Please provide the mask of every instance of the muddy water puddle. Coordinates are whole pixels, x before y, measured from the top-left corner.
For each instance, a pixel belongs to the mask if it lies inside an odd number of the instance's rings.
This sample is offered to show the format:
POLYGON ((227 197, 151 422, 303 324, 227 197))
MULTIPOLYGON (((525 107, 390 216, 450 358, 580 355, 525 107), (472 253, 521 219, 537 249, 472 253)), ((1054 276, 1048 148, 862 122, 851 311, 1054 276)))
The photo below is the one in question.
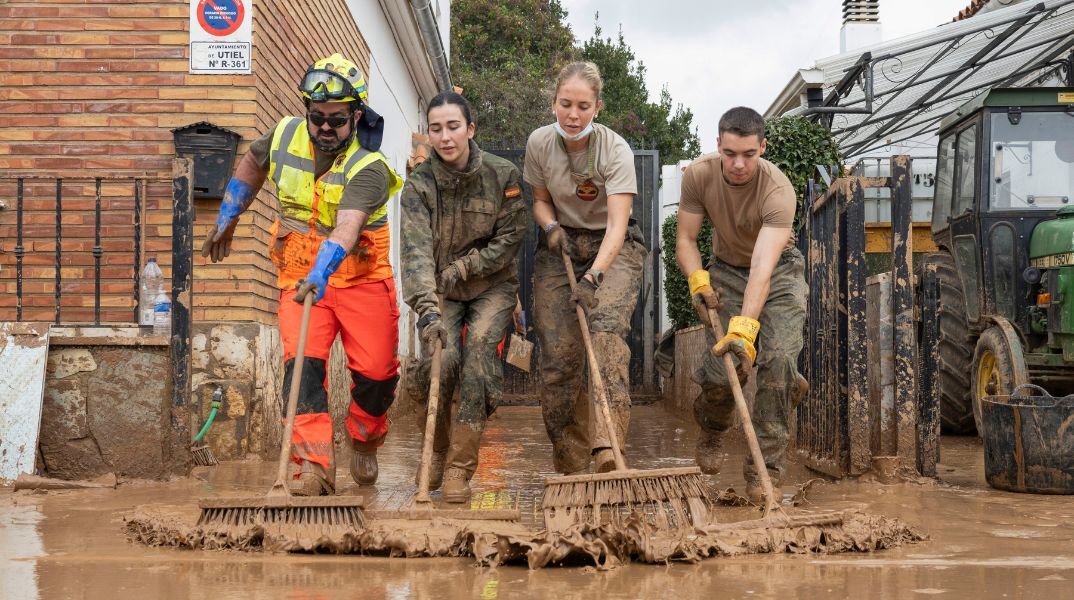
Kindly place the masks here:
MULTIPOLYGON (((810 555, 765 555, 715 559, 696 564, 631 565, 604 573, 582 568, 529 570, 524 567, 474 568, 472 559, 415 559, 186 551, 145 547, 125 541, 122 516, 139 506, 163 504, 192 507, 199 496, 264 492, 272 482, 273 465, 254 461, 232 462, 165 484, 124 485, 117 489, 37 493, 0 491, 0 598, 432 598, 661 598, 679 596, 834 598, 838 597, 903 598, 919 596, 995 598, 1068 598, 1074 578, 1074 498, 1010 494, 989 489, 983 481, 980 444, 970 438, 944 438, 940 483, 881 485, 869 482, 818 483, 809 489, 807 509, 859 508, 909 522, 931 538, 925 542, 868 554, 810 555)), ((526 522, 533 523, 544 476, 552 475, 550 451, 538 408, 513 407, 500 410, 489 425, 474 486, 475 499, 518 502, 526 522)), ((627 456, 638 469, 691 465, 696 432, 690 424, 653 407, 637 407, 627 456)), ((416 427, 407 417, 397 422, 381 453, 381 479, 375 491, 361 490, 373 506, 392 507, 408 504, 419 453, 416 427)), ((742 489, 741 451, 735 447, 714 487, 742 489)), ((817 476, 795 465, 783 482, 788 500, 797 485, 817 476)), ((755 517, 750 508, 720 509, 722 521, 755 517)), ((359 493, 340 468, 341 493, 359 493)))

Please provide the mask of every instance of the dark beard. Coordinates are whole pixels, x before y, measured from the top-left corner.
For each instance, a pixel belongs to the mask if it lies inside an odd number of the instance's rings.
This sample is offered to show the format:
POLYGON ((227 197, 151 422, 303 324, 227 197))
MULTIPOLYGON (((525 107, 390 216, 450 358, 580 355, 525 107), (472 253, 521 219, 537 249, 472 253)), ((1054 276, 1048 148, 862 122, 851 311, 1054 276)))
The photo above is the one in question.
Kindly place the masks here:
POLYGON ((317 135, 312 141, 315 148, 322 153, 331 154, 337 153, 350 144, 350 137, 343 139, 335 138, 337 142, 331 142, 317 135))

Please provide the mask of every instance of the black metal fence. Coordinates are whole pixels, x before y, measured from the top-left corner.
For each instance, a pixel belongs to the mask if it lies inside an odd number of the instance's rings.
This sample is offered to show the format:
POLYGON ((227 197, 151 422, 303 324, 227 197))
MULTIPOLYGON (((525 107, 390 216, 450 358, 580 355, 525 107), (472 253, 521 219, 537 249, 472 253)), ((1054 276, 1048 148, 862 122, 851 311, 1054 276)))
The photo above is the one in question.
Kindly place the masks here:
POLYGON ((927 474, 935 464, 936 435, 929 421, 935 399, 929 394, 917 395, 917 327, 914 314, 914 276, 911 263, 912 209, 909 157, 893 157, 890 178, 847 177, 836 180, 823 196, 811 185, 804 232, 810 293, 807 329, 808 351, 802 366, 811 388, 797 411, 797 452, 808 467, 837 477, 860 474, 871 468, 874 457, 895 452, 901 465, 927 474), (894 372, 895 376, 893 414, 884 418, 891 431, 878 430, 879 398, 870 397, 867 376, 866 282, 864 188, 883 187, 891 188, 893 241, 892 304, 894 372))
POLYGON ((170 181, 140 177, 80 177, 14 176, 0 178, 0 195, 7 207, 0 215, 0 281, 5 299, 0 306, 0 320, 22 320, 94 324, 138 321, 138 296, 145 235, 143 224, 148 189, 151 184, 170 181))
MULTIPOLYGON (((627 340, 631 350, 630 376, 632 394, 637 397, 658 395, 658 382, 654 365, 655 339, 657 332, 662 279, 659 207, 659 186, 660 168, 659 153, 655 150, 634 150, 638 189, 632 214, 642 231, 649 254, 645 264, 639 299, 632 320, 631 331, 627 340)), ((504 391, 507 402, 525 401, 536 396, 538 383, 536 376, 540 361, 540 347, 534 332, 528 331, 527 338, 535 343, 531 374, 506 365, 504 369, 504 391)), ((536 227, 531 227, 526 236, 518 260, 520 286, 519 295, 529 326, 532 321, 534 257, 537 241, 536 227)), ((525 154, 523 149, 490 150, 494 154, 511 161, 522 170, 525 154)), ((523 184, 524 196, 528 206, 532 207, 532 193, 528 185, 523 184)))

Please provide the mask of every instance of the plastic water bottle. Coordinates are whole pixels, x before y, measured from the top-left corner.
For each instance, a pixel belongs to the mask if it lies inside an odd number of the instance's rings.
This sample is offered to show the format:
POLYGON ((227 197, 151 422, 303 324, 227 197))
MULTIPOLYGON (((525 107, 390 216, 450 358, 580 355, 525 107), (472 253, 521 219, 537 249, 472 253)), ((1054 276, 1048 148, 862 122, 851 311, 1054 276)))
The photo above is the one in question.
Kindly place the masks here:
POLYGON ((154 326, 154 310, 157 297, 163 290, 163 274, 157 263, 155 258, 149 258, 142 272, 139 299, 139 325, 146 326, 154 326))
POLYGON ((153 315, 153 331, 154 335, 166 335, 170 336, 171 330, 171 303, 167 294, 162 291, 158 295, 154 304, 153 315))

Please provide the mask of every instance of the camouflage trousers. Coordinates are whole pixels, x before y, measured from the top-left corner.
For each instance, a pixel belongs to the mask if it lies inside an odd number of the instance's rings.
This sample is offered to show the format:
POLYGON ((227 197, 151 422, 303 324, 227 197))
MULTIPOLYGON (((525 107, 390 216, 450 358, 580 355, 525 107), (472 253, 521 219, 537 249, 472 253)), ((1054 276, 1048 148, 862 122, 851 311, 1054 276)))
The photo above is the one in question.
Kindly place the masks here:
MULTIPOLYGON (((803 345, 803 327, 805 321, 808 289, 804 277, 804 260, 798 249, 784 250, 772 275, 769 295, 761 314, 754 376, 758 387, 751 415, 765 462, 770 472, 781 474, 787 444, 792 396, 797 387, 797 360, 803 345)), ((705 362, 694 376, 703 389, 694 404, 695 419, 702 429, 717 433, 727 431, 735 422, 735 404, 722 357, 715 357, 709 352, 705 362)), ((713 283, 719 293, 721 304, 720 318, 725 330, 730 317, 740 314, 743 298, 749 275, 749 268, 738 268, 715 259, 709 269, 713 283)), ((757 471, 748 456, 744 470, 747 480, 755 479, 757 471)))
MULTIPOLYGON (((502 397, 503 389, 503 367, 498 351, 498 346, 512 325, 518 284, 513 278, 493 286, 471 300, 465 301, 444 300, 442 307, 442 322, 447 333, 448 342, 442 352, 441 379, 434 451, 445 452, 450 444, 451 405, 455 389, 459 388, 459 405, 455 419, 455 424, 467 426, 476 433, 482 433, 487 419, 495 410, 502 397)), ((407 393, 423 411, 417 420, 424 435, 425 418, 430 380, 431 354, 424 351, 422 359, 409 363, 407 375, 407 393)))
MULTIPOLYGON (((534 277, 534 321, 540 348, 539 369, 541 388, 539 396, 546 429, 553 446, 553 466, 557 472, 571 473, 587 468, 593 450, 611 447, 602 419, 595 418, 595 398, 587 400, 582 386, 588 378, 585 351, 565 266, 561 256, 548 251, 542 239, 535 254, 534 277)), ((621 447, 629 425, 630 408, 629 385, 630 349, 626 341, 639 292, 646 253, 639 228, 631 225, 621 251, 606 273, 596 293, 598 304, 589 314, 588 323, 600 372, 609 397, 609 403, 621 447)), ((580 278, 592 265, 604 236, 604 230, 564 229, 569 241, 569 254, 576 276, 580 278)))

